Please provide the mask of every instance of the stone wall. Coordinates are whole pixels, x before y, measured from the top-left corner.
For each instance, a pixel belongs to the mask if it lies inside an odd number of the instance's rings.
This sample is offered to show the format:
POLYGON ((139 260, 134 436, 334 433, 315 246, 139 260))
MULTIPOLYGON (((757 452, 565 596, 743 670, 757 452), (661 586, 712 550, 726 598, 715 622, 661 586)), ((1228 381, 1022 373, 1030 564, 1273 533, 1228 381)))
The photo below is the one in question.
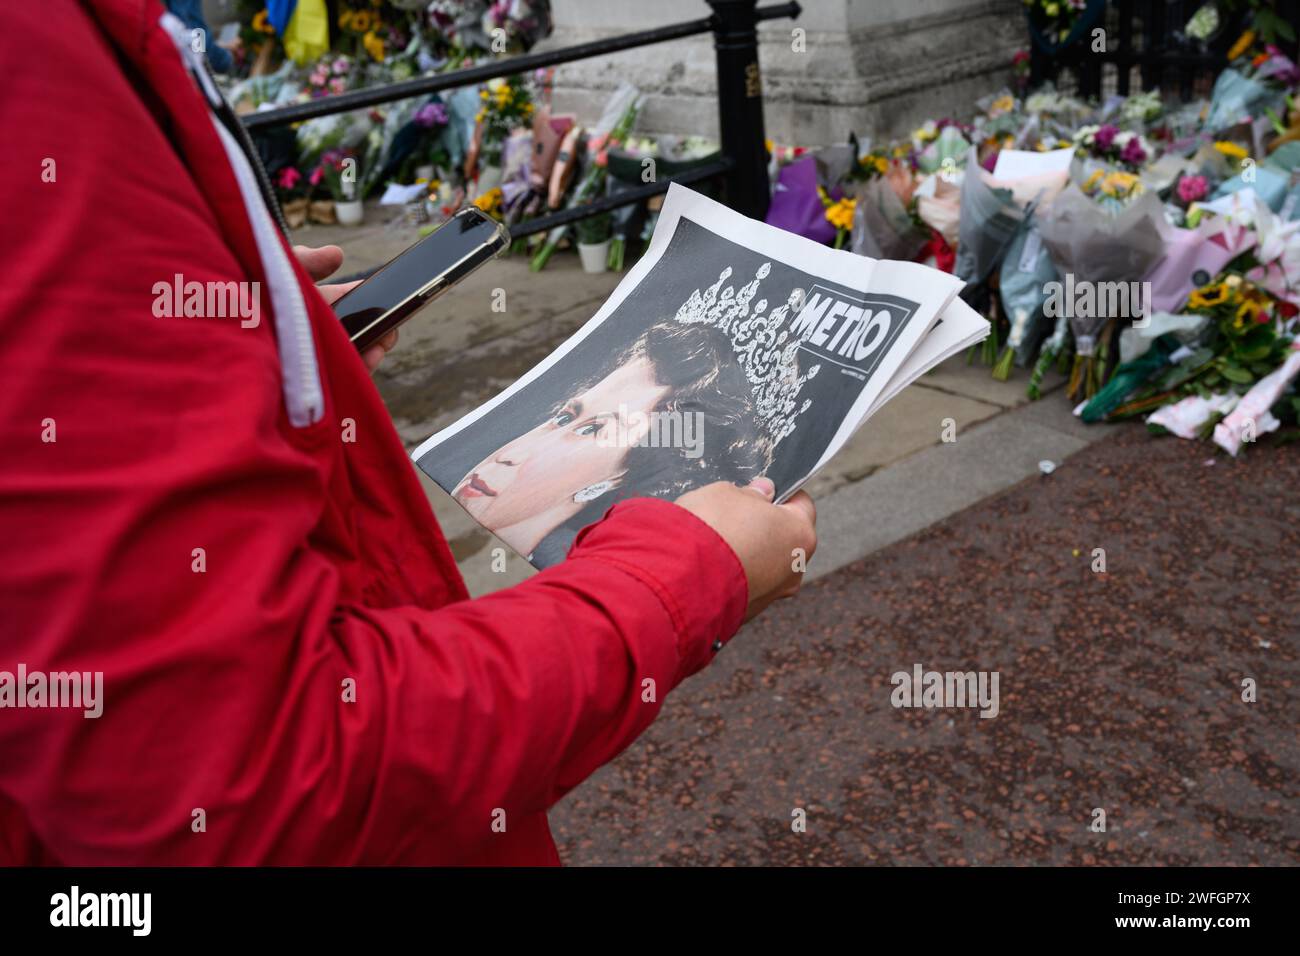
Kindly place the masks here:
MULTIPOLYGON (((885 137, 905 133, 927 116, 967 115, 975 98, 1008 83, 1012 53, 1028 44, 1022 7, 1018 0, 804 0, 800 19, 769 21, 760 26, 760 59, 764 80, 767 136, 784 144, 819 145, 844 140, 851 129, 861 136, 885 137), (802 52, 795 50, 793 29, 804 30, 802 52)), ((556 70, 556 110, 573 111, 588 121, 598 115, 605 96, 623 80, 634 82, 648 94, 639 130, 716 135, 715 61, 711 35, 705 35, 564 65, 556 70)), ((548 49, 707 16, 710 10, 703 0, 554 0, 556 30, 539 49, 548 49)))

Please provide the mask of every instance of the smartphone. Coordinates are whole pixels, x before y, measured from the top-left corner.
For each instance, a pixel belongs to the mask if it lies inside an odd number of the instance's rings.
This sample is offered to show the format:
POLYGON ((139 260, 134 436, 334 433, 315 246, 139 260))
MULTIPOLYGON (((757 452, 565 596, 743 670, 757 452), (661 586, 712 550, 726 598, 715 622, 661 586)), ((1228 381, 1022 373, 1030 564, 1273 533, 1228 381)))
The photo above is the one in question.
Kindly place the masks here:
POLYGON ((510 247, 510 237, 507 228, 476 207, 470 206, 461 210, 440 227, 387 263, 332 305, 352 342, 363 351, 449 288, 510 247))

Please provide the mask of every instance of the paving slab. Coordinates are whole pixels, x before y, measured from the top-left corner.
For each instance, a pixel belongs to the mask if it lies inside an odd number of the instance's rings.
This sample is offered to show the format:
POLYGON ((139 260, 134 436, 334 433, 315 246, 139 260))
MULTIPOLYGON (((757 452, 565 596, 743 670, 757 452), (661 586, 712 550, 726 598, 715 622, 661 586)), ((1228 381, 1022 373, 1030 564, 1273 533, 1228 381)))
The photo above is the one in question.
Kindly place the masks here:
MULTIPOLYGON (((1038 464, 1046 459, 1059 468, 1069 467, 1064 460, 1107 434, 1107 426, 1097 426, 1088 435, 1078 435, 1035 421, 1023 407, 957 433, 956 441, 936 444, 861 481, 841 487, 818 500, 819 547, 809 564, 809 578, 820 576, 908 536, 1024 480, 1051 480, 1043 475, 1038 464)), ((1043 402, 1059 402, 1062 396, 1048 396, 1043 402)))
POLYGON ((840 487, 863 479, 884 468, 940 441, 950 418, 954 435, 1003 411, 1004 407, 975 400, 956 393, 936 390, 916 382, 905 389, 883 407, 857 431, 826 467, 807 484, 806 489, 814 498, 819 499, 840 487))

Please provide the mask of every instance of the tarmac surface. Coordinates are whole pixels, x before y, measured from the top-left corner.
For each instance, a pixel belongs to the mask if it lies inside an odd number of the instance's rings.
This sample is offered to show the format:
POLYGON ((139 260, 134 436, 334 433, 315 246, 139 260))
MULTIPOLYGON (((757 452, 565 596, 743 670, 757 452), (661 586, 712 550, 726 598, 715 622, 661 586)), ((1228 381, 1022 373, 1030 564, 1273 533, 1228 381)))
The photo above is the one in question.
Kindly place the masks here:
POLYGON ((1072 455, 1050 475, 1035 477, 817 580, 746 627, 712 665, 669 696, 659 720, 624 754, 566 797, 550 814, 565 864, 782 865, 1296 864, 1300 859, 1300 746, 1297 741, 1297 622, 1300 618, 1300 446, 1260 442, 1234 461, 1207 444, 1155 437, 1130 424, 1072 455), (983 719, 974 708, 895 709, 891 674, 923 670, 999 672, 999 714, 983 719), (1245 678, 1256 681, 1257 702, 1243 701, 1245 678), (1097 547, 1105 551, 1105 574, 1093 571, 1097 547), (806 813, 806 832, 796 832, 797 810, 806 813))

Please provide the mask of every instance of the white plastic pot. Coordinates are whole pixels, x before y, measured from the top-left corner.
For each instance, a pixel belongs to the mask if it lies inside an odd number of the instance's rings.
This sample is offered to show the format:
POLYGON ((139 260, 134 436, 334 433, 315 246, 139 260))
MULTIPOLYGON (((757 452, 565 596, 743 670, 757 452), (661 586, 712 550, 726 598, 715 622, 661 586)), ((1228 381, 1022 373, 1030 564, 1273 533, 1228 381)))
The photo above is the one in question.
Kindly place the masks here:
POLYGON ((591 274, 603 273, 607 271, 607 264, 611 240, 608 239, 598 244, 590 244, 578 243, 578 250, 584 272, 591 274))
POLYGON ((364 214, 364 208, 361 200, 353 200, 351 201, 338 201, 335 205, 336 215, 339 223, 345 225, 356 225, 362 222, 364 214))

